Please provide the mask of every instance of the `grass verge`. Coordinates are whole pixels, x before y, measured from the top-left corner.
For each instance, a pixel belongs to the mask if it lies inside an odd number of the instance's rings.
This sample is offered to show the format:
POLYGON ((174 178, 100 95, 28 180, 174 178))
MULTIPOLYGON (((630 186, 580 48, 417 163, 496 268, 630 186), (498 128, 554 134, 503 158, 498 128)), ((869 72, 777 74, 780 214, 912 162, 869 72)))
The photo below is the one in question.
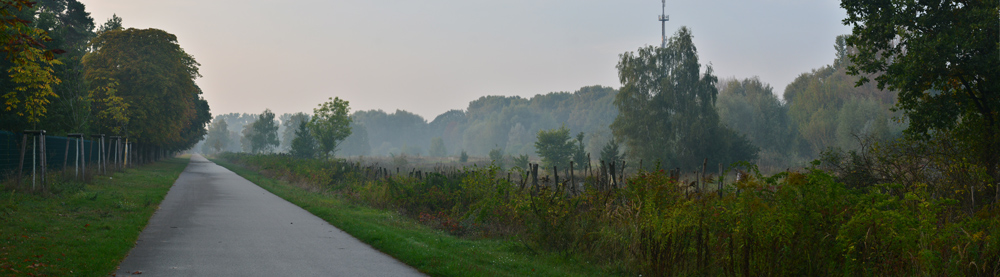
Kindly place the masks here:
POLYGON ((76 185, 75 189, 63 190, 56 194, 38 194, 10 191, 0 191, 0 275, 53 276, 106 276, 112 273, 133 246, 142 230, 188 162, 189 158, 175 158, 106 176, 97 176, 87 185, 76 185))
POLYGON ((614 275, 601 268, 576 259, 570 254, 535 253, 516 241, 502 240, 475 240, 458 238, 420 224, 395 212, 374 209, 351 204, 334 194, 312 192, 286 182, 269 178, 249 169, 218 159, 211 160, 265 189, 297 205, 366 243, 425 273, 434 276, 603 276, 614 275))

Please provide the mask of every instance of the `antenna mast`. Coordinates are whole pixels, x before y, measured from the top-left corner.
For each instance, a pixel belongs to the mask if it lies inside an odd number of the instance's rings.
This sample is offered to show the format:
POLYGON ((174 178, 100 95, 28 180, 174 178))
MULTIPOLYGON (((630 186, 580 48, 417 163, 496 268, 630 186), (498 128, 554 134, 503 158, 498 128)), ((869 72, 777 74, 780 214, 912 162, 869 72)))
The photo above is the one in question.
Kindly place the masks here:
POLYGON ((666 42, 665 27, 665 23, 669 20, 669 16, 665 14, 665 0, 662 0, 663 8, 662 6, 662 11, 663 13, 659 16, 659 20, 661 23, 661 48, 665 48, 666 42))

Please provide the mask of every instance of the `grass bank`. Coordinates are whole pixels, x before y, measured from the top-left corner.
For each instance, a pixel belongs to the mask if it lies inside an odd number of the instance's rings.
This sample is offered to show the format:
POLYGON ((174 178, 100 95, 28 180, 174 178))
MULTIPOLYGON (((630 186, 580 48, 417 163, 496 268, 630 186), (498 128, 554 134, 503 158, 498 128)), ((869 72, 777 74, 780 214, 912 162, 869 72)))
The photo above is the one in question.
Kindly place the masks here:
POLYGON ((517 241, 487 239, 475 240, 459 238, 425 226, 396 212, 375 209, 351 204, 335 194, 311 191, 285 182, 266 177, 255 171, 218 159, 211 159, 216 163, 231 170, 267 190, 303 208, 366 243, 425 273, 435 276, 602 276, 614 275, 606 270, 576 259, 570 254, 536 253, 517 241))
POLYGON ((14 191, 0 191, 0 276, 106 276, 112 273, 133 246, 140 233, 167 193, 169 189, 188 163, 189 158, 174 158, 111 175, 94 177, 90 183, 56 182, 52 185, 58 193, 29 193, 14 191))

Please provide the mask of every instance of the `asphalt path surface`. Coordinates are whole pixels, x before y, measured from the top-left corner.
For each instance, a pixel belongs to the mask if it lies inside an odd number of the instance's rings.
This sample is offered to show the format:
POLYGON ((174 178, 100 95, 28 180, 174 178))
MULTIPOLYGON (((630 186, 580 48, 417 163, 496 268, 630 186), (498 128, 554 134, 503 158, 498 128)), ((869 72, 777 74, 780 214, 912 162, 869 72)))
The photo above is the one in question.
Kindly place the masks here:
POLYGON ((194 155, 187 167, 176 181, 139 237, 136 245, 120 265, 116 276, 422 276, 418 271, 374 249, 299 207, 286 201, 228 170, 211 162, 199 155, 194 155))

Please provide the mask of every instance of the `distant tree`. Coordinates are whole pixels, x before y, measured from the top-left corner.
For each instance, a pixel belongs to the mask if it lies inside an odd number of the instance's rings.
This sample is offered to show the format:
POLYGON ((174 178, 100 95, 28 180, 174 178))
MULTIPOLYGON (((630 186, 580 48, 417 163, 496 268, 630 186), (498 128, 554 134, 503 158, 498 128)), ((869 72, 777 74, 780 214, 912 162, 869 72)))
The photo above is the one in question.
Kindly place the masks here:
POLYGON ((872 75, 880 87, 899 92, 896 108, 904 112, 910 123, 906 133, 912 138, 924 140, 939 131, 955 131, 962 141, 969 144, 979 163, 987 169, 996 188, 995 201, 1000 201, 1000 170, 1000 84, 997 80, 1000 63, 1000 29, 996 1, 908 1, 904 4, 879 0, 842 1, 841 6, 848 14, 842 23, 853 27, 852 35, 845 42, 856 50, 848 56, 853 64, 848 66, 848 73, 861 76, 858 85, 866 83, 872 75))
POLYGON ((527 166, 530 161, 528 155, 522 154, 512 158, 513 167, 524 169, 527 169, 527 166))
POLYGON ((302 120, 295 132, 295 137, 292 141, 290 153, 293 157, 307 159, 315 158, 317 145, 316 142, 308 128, 308 123, 302 120))
POLYGON ((351 134, 342 142, 340 147, 337 148, 346 156, 362 156, 371 154, 371 148, 368 134, 366 126, 358 122, 353 121, 350 123, 351 129, 351 134))
POLYGON ((588 154, 585 149, 585 145, 583 141, 584 137, 584 133, 580 132, 576 137, 576 141, 575 150, 572 159, 575 164, 574 166, 576 169, 580 169, 584 168, 589 165, 588 154))
POLYGON ((249 152, 254 153, 270 152, 276 148, 279 144, 277 132, 278 127, 274 119, 276 115, 267 108, 263 113, 259 115, 258 119, 247 128, 244 129, 244 137, 249 145, 249 152))
POLYGON ((325 159, 329 159, 333 157, 339 143, 341 142, 351 134, 350 124, 352 120, 349 116, 349 101, 343 100, 336 98, 330 98, 330 101, 319 104, 319 108, 313 109, 314 113, 309 124, 309 128, 317 142, 320 153, 318 154, 325 159))
POLYGON ((691 31, 682 26, 665 48, 652 46, 641 48, 635 53, 627 52, 621 55, 618 67, 620 80, 623 85, 615 100, 619 113, 611 125, 614 136, 628 146, 629 158, 651 162, 660 161, 668 167, 692 168, 701 164, 706 157, 713 162, 730 163, 741 160, 754 160, 758 150, 743 137, 720 124, 715 108, 715 102, 718 92, 716 87, 717 79, 713 74, 711 66, 706 67, 706 72, 701 72, 702 65, 698 61, 697 51, 692 41, 691 31))
POLYGON ((436 137, 431 139, 431 142, 429 151, 429 155, 433 157, 443 157, 447 155, 447 151, 444 144, 442 137, 436 137))
POLYGON ((489 152, 489 156, 491 160, 491 162, 502 170, 505 168, 504 153, 503 149, 502 149, 498 147, 493 149, 489 152))
POLYGON ((603 148, 600 153, 600 160, 604 162, 614 162, 624 160, 624 156, 621 152, 620 147, 616 140, 613 137, 603 148))
POLYGON ((205 141, 205 145, 209 146, 215 153, 221 152, 226 149, 230 141, 228 137, 229 134, 228 125, 225 120, 214 120, 211 124, 208 131, 207 137, 205 141))
POLYGON ((280 151, 290 151, 291 147, 291 142, 296 136, 296 131, 301 122, 309 122, 309 115, 300 112, 293 114, 286 114, 282 116, 281 125, 283 129, 281 133, 280 148, 279 146, 280 151))
POLYGON ((460 155, 459 158, 459 162, 463 163, 467 162, 469 157, 465 150, 462 150, 460 155))
POLYGON ((536 152, 541 158, 545 169, 550 169, 554 166, 568 170, 568 164, 577 148, 574 142, 569 135, 569 129, 564 126, 557 129, 543 130, 538 132, 537 136, 537 140, 535 144, 536 152))

